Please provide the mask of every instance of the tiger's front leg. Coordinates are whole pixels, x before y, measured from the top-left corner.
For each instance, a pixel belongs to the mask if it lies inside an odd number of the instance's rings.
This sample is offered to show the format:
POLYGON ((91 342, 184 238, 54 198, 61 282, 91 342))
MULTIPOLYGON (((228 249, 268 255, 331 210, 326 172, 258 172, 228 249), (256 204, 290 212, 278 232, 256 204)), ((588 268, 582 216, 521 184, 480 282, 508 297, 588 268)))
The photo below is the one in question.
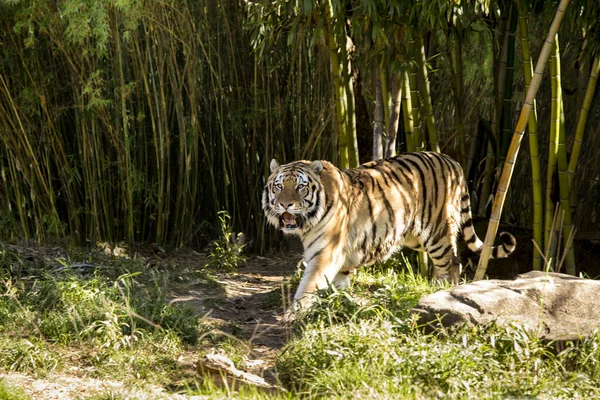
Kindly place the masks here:
POLYGON ((318 290, 327 288, 331 284, 338 286, 339 276, 340 270, 344 262, 342 250, 337 247, 318 251, 311 255, 305 253, 305 258, 308 259, 306 268, 293 300, 292 311, 296 311, 300 309, 305 309, 314 303, 318 290))

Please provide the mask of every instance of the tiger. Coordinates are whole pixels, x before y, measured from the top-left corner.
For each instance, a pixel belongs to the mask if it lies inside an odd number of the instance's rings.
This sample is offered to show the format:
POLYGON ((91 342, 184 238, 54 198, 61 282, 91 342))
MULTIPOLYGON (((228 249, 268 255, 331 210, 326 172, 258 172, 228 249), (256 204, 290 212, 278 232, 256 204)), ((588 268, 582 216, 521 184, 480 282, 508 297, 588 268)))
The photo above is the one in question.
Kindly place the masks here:
MULTIPOLYGON (((389 158, 368 162, 357 167, 343 170, 324 160, 307 161, 302 160, 280 165, 274 158, 270 163, 270 172, 262 196, 262 207, 268 222, 288 235, 298 235, 303 243, 305 269, 293 299, 292 312, 311 304, 317 291, 332 285, 340 289, 350 287, 350 276, 357 268, 386 260, 403 247, 427 253, 433 262, 433 279, 458 284, 462 268, 458 260, 457 241, 461 234, 470 251, 480 254, 483 244, 474 230, 469 194, 461 165, 446 154, 434 152, 408 152, 389 158)), ((491 258, 506 258, 516 249, 516 239, 509 233, 503 231, 500 235, 502 243, 492 249, 491 258)))

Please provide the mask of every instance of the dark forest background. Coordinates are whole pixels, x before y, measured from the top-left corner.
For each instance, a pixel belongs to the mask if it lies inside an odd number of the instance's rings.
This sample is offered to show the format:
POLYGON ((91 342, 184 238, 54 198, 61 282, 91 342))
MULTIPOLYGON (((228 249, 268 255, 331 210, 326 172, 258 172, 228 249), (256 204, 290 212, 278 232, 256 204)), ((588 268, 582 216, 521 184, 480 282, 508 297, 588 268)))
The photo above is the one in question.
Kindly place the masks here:
MULTIPOLYGON (((100 241, 144 242, 173 247, 201 247, 219 234, 218 211, 228 210, 235 230, 246 233, 253 250, 264 252, 281 242, 279 234, 266 225, 259 201, 272 157, 283 163, 296 159, 328 159, 340 166, 352 166, 370 159, 409 150, 436 150, 448 153, 461 162, 470 179, 474 213, 488 217, 493 194, 525 94, 528 74, 536 60, 558 6, 556 1, 338 0, 281 1, 91 0, 38 1, 0 0, 0 237, 7 240, 32 239, 42 242, 67 237, 79 246, 100 241)), ((536 112, 528 124, 534 135, 523 140, 502 221, 524 229, 544 225, 543 240, 547 242, 556 204, 563 200, 563 224, 568 210, 577 233, 600 231, 600 105, 594 92, 598 71, 599 5, 596 0, 570 2, 537 97, 536 112), (534 219, 534 207, 543 210, 543 220, 534 219)))

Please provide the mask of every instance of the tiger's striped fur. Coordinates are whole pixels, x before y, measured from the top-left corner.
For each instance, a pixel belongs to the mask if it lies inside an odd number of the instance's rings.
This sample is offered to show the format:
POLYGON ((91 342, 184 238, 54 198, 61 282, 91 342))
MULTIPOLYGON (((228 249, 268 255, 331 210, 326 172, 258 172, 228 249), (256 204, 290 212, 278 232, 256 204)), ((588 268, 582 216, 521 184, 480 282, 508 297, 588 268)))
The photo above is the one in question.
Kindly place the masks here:
MULTIPOLYGON (((339 287, 347 287, 350 283, 350 273, 362 265, 368 265, 385 260, 404 246, 429 253, 434 265, 434 278, 459 283, 460 266, 457 256, 457 240, 461 233, 470 250, 477 253, 481 251, 483 244, 474 231, 471 214, 470 199, 461 166, 447 155, 433 152, 403 153, 392 158, 369 162, 353 169, 341 170, 327 161, 297 161, 280 166, 274 159, 271 163, 271 172, 262 196, 262 205, 268 221, 285 233, 298 235, 302 239, 306 269, 294 298, 295 305, 305 305, 311 302, 309 294, 332 283, 339 287)), ((510 233, 501 233, 502 244, 493 248, 492 258, 506 257, 514 251, 517 243, 510 233)))

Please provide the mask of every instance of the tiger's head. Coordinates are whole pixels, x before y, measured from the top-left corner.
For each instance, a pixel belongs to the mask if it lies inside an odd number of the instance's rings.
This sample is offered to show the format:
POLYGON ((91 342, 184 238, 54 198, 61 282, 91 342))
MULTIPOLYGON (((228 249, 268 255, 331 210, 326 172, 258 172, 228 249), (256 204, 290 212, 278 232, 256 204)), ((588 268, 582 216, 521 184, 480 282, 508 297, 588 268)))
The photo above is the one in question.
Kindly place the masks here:
POLYGON ((279 164, 274 158, 270 164, 271 174, 268 179, 262 197, 262 206, 268 221, 274 226, 287 234, 300 234, 307 231, 322 218, 325 206, 325 195, 320 176, 323 169, 322 161, 298 161, 283 165, 279 164))

